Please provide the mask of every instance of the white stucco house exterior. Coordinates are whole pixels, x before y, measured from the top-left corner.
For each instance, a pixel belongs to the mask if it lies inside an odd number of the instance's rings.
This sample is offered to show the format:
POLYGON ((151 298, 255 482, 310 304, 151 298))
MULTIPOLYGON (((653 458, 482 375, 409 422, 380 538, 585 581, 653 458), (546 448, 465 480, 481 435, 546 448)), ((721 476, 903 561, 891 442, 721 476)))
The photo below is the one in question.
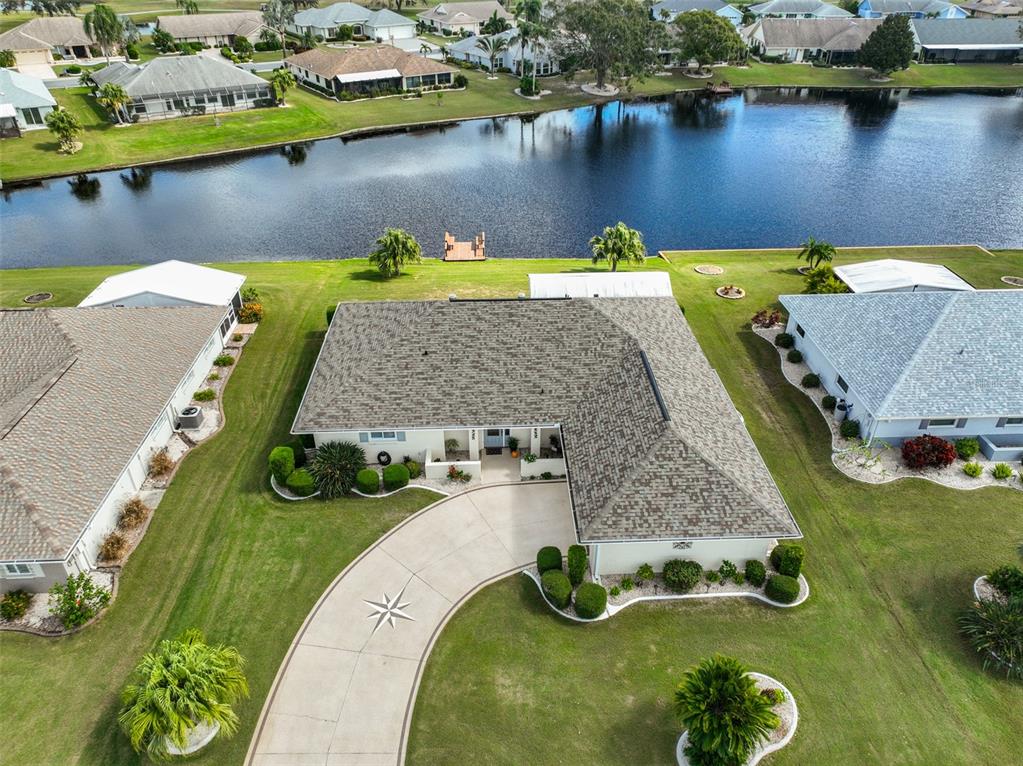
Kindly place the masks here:
POLYGON ((339 29, 344 26, 350 27, 354 36, 364 36, 379 42, 388 42, 394 40, 408 40, 416 38, 417 26, 415 21, 387 8, 371 10, 350 2, 338 2, 322 8, 308 8, 295 14, 293 22, 287 29, 290 33, 301 36, 307 29, 328 41, 337 38, 339 29))
POLYGON ((5 68, 0 68, 0 130, 13 127, 18 132, 45 129, 45 118, 56 106, 56 101, 50 93, 41 79, 5 68), (4 121, 9 121, 12 125, 7 125, 4 121))
POLYGON ((693 559, 706 567, 764 557, 778 538, 801 537, 800 531, 728 395, 700 349, 673 297, 522 299, 339 303, 292 427, 292 434, 310 435, 317 444, 346 440, 362 446, 370 463, 409 458, 421 461, 428 477, 443 479, 452 466, 476 477, 486 473, 488 460, 507 460, 509 438, 516 438, 523 453, 517 479, 567 479, 578 542, 589 547, 594 575, 631 572, 645 562, 659 570, 669 558, 693 559))
POLYGON ((949 440, 977 436, 988 459, 1011 460, 1023 456, 1023 290, 890 292, 828 295, 783 295, 779 299, 789 314, 787 327, 808 366, 819 375, 823 389, 850 406, 848 417, 859 421, 864 441, 880 440, 897 445, 907 438, 929 433, 949 440))
POLYGON ((95 569, 102 540, 115 527, 124 502, 140 490, 148 472, 149 458, 172 438, 179 414, 190 402, 223 347, 220 329, 227 316, 226 307, 106 308, 66 308, 0 311, 0 347, 18 351, 6 358, 0 384, 0 592, 18 589, 41 592, 70 575, 95 569))
POLYGON ((505 39, 507 46, 495 59, 496 68, 509 70, 517 74, 521 69, 522 62, 535 65, 537 76, 556 74, 561 71, 558 62, 550 46, 541 41, 527 45, 524 51, 522 44, 516 41, 517 30, 510 29, 496 35, 481 35, 464 38, 447 46, 447 54, 452 59, 476 65, 489 71, 491 66, 490 57, 481 46, 483 40, 493 38, 505 39))

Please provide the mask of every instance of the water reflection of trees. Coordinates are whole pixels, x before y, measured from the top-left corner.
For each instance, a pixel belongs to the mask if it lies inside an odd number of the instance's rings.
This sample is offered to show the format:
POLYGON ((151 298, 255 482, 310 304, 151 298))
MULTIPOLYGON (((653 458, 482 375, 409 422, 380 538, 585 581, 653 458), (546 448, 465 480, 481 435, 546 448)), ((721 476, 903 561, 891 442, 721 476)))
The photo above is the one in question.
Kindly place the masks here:
POLYGON ((99 197, 101 184, 99 178, 95 177, 91 178, 84 174, 80 174, 72 178, 67 180, 72 194, 81 201, 93 201, 99 197))
POLYGON ((725 126, 731 112, 725 108, 724 101, 690 93, 684 93, 677 96, 674 101, 674 107, 671 115, 674 126, 679 128, 698 129, 719 129, 725 126))
POLYGON ((291 144, 280 147, 280 152, 287 160, 289 165, 294 166, 302 165, 307 158, 308 153, 311 146, 311 142, 297 143, 291 144))
POLYGON ((132 191, 138 193, 148 192, 151 187, 152 177, 152 169, 144 167, 138 168, 130 168, 127 173, 121 173, 119 177, 124 185, 132 191))
POLYGON ((854 127, 869 127, 874 128, 885 127, 894 115, 899 105, 899 92, 891 90, 869 90, 865 91, 852 91, 845 94, 844 101, 846 107, 845 114, 854 127))

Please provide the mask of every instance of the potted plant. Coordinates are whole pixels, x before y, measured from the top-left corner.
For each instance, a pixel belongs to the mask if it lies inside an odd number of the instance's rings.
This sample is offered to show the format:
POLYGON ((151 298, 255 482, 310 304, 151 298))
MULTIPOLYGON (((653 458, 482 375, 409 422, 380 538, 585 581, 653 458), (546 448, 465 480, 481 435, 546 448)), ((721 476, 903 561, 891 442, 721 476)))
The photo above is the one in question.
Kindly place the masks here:
POLYGON ((511 458, 518 458, 519 456, 518 445, 519 447, 519 439, 515 437, 508 437, 507 442, 508 446, 511 452, 511 458))

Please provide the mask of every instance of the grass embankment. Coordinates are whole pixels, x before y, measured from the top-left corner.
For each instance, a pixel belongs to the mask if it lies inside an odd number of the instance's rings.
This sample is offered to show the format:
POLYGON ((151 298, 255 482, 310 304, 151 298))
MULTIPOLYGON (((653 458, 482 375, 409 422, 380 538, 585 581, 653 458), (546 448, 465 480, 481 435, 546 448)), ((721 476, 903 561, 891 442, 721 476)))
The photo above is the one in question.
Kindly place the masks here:
MULTIPOLYGON (((671 711, 673 687, 688 666, 718 651, 736 656, 787 684, 799 703, 800 725, 792 744, 770 758, 771 764, 972 764, 1018 762, 1023 724, 1023 687, 987 672, 956 632, 955 617, 969 602, 975 576, 1012 559, 1023 536, 1023 500, 1010 489, 954 491, 917 479, 873 487, 848 479, 831 466, 828 429, 809 400, 781 377, 776 351, 750 331, 749 317, 782 293, 802 291, 793 251, 737 253, 672 253, 672 281, 689 322, 732 397, 805 534, 811 601, 792 611, 736 600, 634 606, 601 625, 577 626, 554 617, 525 578, 512 578, 490 587, 467 603, 447 626, 429 660, 416 707, 408 763, 502 763, 674 764, 674 745, 680 731, 671 711), (747 299, 733 303, 714 296, 713 288, 731 282, 748 290, 747 299), (722 277, 699 276, 691 268, 697 263, 716 263, 726 269, 722 277)), ((1002 287, 1001 274, 1023 274, 1023 250, 988 256, 968 247, 935 249, 841 251, 838 262, 892 256, 942 262, 979 287, 1002 287)))

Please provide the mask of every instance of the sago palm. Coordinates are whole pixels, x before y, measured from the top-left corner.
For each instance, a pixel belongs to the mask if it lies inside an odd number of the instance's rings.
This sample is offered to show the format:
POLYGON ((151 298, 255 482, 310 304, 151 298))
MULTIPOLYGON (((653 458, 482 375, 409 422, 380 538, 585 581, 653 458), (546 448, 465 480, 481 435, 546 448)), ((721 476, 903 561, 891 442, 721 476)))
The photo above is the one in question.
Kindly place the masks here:
POLYGON ((178 639, 162 641, 155 651, 145 655, 136 668, 132 681, 123 690, 119 723, 137 752, 145 751, 152 758, 160 759, 169 757, 168 743, 181 750, 187 746, 190 731, 200 724, 210 726, 217 725, 226 737, 237 731, 238 719, 231 706, 239 699, 248 695, 248 685, 243 672, 244 661, 235 647, 208 645, 199 629, 188 629, 178 639))
POLYGON ((417 263, 421 261, 422 254, 420 245, 412 235, 401 229, 388 228, 383 235, 376 240, 377 247, 369 256, 369 260, 387 277, 397 276, 403 266, 409 263, 417 263))
POLYGON ((647 252, 642 240, 642 235, 639 231, 630 228, 622 221, 613 226, 605 227, 602 234, 592 237, 589 242, 592 252, 592 263, 604 261, 608 262, 612 272, 616 271, 620 262, 630 262, 640 264, 644 262, 647 252))

